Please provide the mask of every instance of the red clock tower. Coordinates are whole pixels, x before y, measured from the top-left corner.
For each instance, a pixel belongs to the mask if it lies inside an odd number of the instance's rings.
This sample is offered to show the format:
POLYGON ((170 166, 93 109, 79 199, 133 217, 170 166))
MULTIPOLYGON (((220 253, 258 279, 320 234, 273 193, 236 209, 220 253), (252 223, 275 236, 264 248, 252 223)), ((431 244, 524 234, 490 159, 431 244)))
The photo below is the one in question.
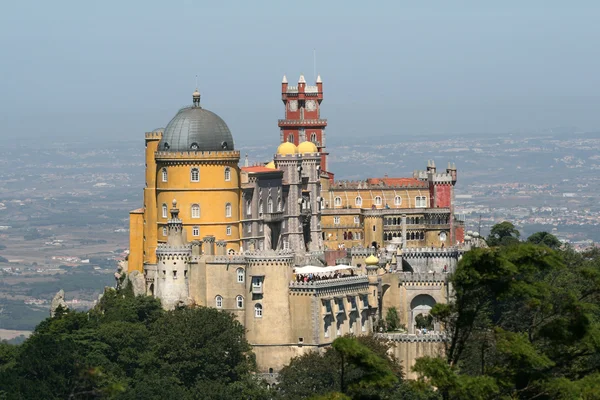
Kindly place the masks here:
POLYGON ((320 108, 323 97, 323 85, 320 75, 317 77, 315 86, 307 85, 304 76, 301 74, 297 86, 289 86, 285 75, 282 81, 282 100, 285 106, 285 119, 280 119, 278 123, 281 133, 281 142, 291 142, 297 145, 304 141, 311 141, 316 145, 321 155, 321 171, 328 171, 326 146, 325 137, 325 129, 328 120, 320 118, 320 108))

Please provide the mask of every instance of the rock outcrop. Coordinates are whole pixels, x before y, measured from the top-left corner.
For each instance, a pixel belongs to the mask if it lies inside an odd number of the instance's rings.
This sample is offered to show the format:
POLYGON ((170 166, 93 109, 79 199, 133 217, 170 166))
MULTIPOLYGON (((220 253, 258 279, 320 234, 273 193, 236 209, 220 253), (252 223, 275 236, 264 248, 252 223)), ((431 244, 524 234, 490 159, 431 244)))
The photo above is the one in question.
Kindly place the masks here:
POLYGON ((64 299, 65 294, 64 290, 60 289, 54 297, 51 303, 50 314, 51 317, 54 317, 58 308, 61 307, 64 309, 68 309, 68 307, 64 299))

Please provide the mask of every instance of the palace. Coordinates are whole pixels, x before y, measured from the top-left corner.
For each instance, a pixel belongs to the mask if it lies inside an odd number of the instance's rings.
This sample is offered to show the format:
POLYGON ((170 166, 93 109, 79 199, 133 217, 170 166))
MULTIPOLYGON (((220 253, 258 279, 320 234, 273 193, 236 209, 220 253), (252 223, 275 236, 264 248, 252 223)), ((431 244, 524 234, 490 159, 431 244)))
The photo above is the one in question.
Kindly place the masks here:
POLYGON ((457 170, 453 163, 439 173, 433 161, 428 162, 426 170, 414 172, 412 177, 392 178, 370 178, 360 181, 337 181, 328 165, 325 130, 328 120, 321 118, 323 83, 319 75, 314 85, 308 85, 301 75, 296 87, 283 78, 281 94, 286 117, 279 120, 280 141, 272 160, 261 165, 239 167, 240 155, 228 126, 220 117, 202 106, 198 89, 193 94, 193 104, 179 110, 165 128, 146 133, 146 180, 142 208, 130 212, 130 250, 125 269, 136 293, 157 296, 167 310, 182 305, 203 305, 232 312, 245 327, 261 372, 276 372, 295 356, 330 345, 336 337, 350 333, 358 335, 379 331, 388 309, 395 307, 405 330, 387 335, 397 342, 397 354, 409 367, 417 356, 438 352, 444 338, 432 322, 426 335, 422 325, 434 303, 447 301, 450 294, 446 273, 453 271, 464 249, 463 223, 454 217, 454 186, 457 180, 457 170))

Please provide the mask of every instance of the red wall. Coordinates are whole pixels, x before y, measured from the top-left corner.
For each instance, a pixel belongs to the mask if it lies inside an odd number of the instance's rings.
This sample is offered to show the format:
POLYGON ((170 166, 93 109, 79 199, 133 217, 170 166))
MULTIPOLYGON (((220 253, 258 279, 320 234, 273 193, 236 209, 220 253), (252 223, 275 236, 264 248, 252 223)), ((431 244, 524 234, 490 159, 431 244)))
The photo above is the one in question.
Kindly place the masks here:
POLYGON ((441 207, 448 208, 451 206, 451 189, 452 189, 451 185, 436 185, 436 203, 437 207, 441 207))

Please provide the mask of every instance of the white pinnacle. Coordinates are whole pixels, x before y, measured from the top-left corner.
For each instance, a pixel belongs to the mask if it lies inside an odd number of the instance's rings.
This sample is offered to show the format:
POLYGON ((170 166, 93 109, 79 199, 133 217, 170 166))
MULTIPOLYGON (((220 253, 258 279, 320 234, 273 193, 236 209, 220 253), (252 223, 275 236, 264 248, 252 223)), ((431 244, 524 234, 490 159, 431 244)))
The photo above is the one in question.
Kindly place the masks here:
POLYGON ((320 74, 317 76, 316 83, 322 83, 321 77, 320 74))
POLYGON ((284 75, 282 81, 282 83, 288 83, 286 76, 287 75, 284 75))
POLYGON ((302 75, 301 73, 298 83, 306 83, 303 73, 302 75))

